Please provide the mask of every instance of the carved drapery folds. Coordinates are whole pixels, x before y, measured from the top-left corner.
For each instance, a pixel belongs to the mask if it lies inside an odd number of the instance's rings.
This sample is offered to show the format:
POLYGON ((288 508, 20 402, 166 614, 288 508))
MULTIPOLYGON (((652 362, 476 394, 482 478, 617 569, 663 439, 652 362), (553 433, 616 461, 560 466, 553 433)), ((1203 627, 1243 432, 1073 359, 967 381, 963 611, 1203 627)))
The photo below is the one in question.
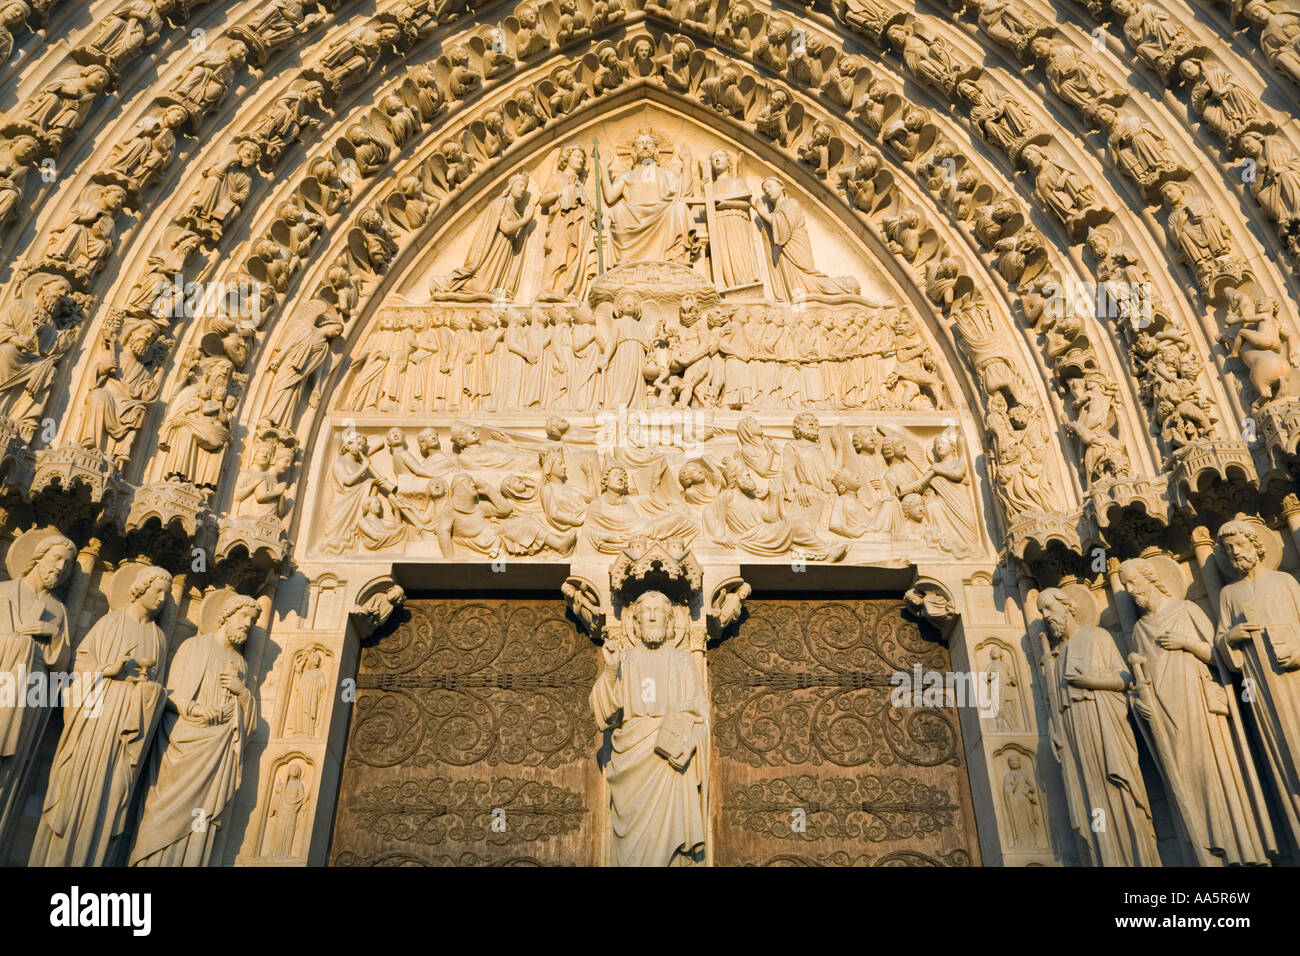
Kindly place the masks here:
MULTIPOLYGON (((1285 108, 1300 88, 1299 20, 1280 0, 1219 4, 1241 33, 1230 46, 1182 4, 1116 0, 1051 11, 999 0, 923 8, 877 0, 846 0, 807 14, 748 0, 720 4, 549 0, 472 11, 463 3, 382 2, 354 17, 331 2, 273 1, 237 15, 204 6, 206 42, 190 44, 190 3, 122 0, 67 37, 41 32, 50 3, 0 2, 0 62, 13 72, 11 107, 0 120, 0 227, 13 267, 0 284, 0 481, 16 508, 3 537, 47 521, 72 540, 148 554, 201 589, 234 581, 247 593, 301 561, 604 563, 644 536, 687 543, 707 566, 841 564, 990 562, 1004 548, 1044 585, 1056 585, 1055 563, 1091 566, 1094 546, 1127 558, 1156 546, 1197 565, 1201 612, 1239 585, 1186 542, 1245 508, 1282 528, 1300 434, 1293 264, 1300 247, 1300 145, 1285 108)), ((255 818, 252 853, 297 860, 308 852, 309 808, 328 791, 319 754, 285 751, 252 786, 277 808, 255 818)), ((989 751, 1018 848, 1046 846, 1044 750, 989 751)), ((1180 614, 1225 633, 1224 662, 1179 649, 1204 686, 1249 677, 1253 633, 1260 681, 1285 642, 1279 622, 1232 632, 1255 612, 1233 603, 1229 621, 1180 614)), ((595 639, 633 622, 576 568, 565 592, 572 616, 595 639)), ((1216 859, 1270 860, 1268 836, 1216 844, 1211 810, 1183 800, 1186 838, 1216 859)), ((1156 606, 1139 616, 1124 602, 1134 650, 1145 644, 1148 698, 1166 693, 1156 606)), ((375 632, 402 600, 395 579, 371 594, 347 589, 356 635, 375 632)), ((716 638, 737 633, 747 584, 731 582, 692 621, 716 638)), ((1285 786, 1287 690, 1259 720, 1275 730, 1261 788, 1285 786)), ((905 792, 943 816, 947 802, 883 778, 859 782, 850 803, 905 792)), ((146 851, 185 863, 231 856, 219 836, 146 851)), ((487 785, 556 810, 569 833, 579 808, 498 779, 487 785)), ((963 627, 923 588, 912 601, 948 636, 963 627)), ((789 774, 768 774, 748 796, 760 801, 803 785, 789 774)), ((1180 787, 1151 721, 1142 732, 1175 798, 1180 787)), ((1237 740, 1218 712, 1192 710, 1220 743, 1237 740)), ((1096 858, 1135 860, 1148 851, 1141 841, 1096 858)), ((1215 752, 1220 772, 1250 769, 1215 752)), ((1087 664, 1111 678, 1108 653, 1087 664)), ((370 795, 377 819, 393 799, 370 795)))

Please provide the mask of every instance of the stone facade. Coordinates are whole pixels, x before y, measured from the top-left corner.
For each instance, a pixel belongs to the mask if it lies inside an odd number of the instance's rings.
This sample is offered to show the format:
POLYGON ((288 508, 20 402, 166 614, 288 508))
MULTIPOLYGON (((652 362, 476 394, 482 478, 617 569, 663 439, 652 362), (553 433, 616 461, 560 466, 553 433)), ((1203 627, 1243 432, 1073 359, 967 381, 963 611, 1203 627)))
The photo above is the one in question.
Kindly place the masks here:
POLYGON ((1300 124, 1300 22, 1285 0, 1093 0, 1067 7, 1034 0, 820 0, 795 8, 753 0, 554 0, 474 6, 455 0, 113 0, 0 2, 0 526, 9 577, 0 590, 0 814, 0 860, 34 865, 697 864, 936 865, 1290 865, 1300 859, 1300 379, 1300 124))

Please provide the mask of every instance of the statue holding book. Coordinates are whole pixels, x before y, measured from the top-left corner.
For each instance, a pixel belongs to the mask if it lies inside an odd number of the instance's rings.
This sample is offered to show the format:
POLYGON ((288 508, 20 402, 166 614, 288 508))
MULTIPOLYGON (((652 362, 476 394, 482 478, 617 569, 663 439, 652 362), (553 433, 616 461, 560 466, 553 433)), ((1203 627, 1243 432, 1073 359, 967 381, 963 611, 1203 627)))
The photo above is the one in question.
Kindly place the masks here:
POLYGON ((591 703, 599 726, 610 734, 604 771, 609 786, 613 835, 611 864, 618 866, 680 866, 703 862, 706 833, 704 798, 708 728, 708 701, 701 676, 688 646, 687 629, 667 593, 648 589, 628 605, 623 615, 623 639, 610 635, 602 646, 604 668, 591 692, 591 703))

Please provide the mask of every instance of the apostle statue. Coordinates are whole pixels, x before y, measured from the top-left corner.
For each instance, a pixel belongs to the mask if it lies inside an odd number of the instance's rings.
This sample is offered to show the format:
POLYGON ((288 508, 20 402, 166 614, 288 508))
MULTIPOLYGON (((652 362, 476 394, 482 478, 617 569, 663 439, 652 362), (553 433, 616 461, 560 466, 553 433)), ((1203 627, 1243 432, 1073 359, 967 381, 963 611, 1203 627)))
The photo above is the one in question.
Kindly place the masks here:
POLYGON ((266 368, 272 376, 267 407, 262 416, 275 424, 290 425, 303 391, 311 385, 309 405, 315 408, 320 398, 318 383, 323 376, 322 370, 328 361, 333 341, 343 334, 345 326, 341 316, 325 310, 309 322, 302 322, 288 341, 273 357, 266 368))
POLYGON ((1218 531, 1218 544, 1240 577, 1221 588, 1216 645, 1233 670, 1242 674, 1242 699, 1250 702, 1254 723, 1292 840, 1300 845, 1300 586, 1291 575, 1265 566, 1266 551, 1261 528, 1241 518, 1224 523, 1218 531))
POLYGON ((655 133, 647 130, 636 133, 630 148, 632 164, 630 169, 616 176, 607 168, 600 169, 602 196, 607 207, 610 242, 607 258, 610 264, 650 261, 688 262, 690 245, 690 216, 679 174, 658 164, 659 143, 655 133))
POLYGON ((1130 657, 1138 690, 1133 703, 1152 746, 1182 832, 1199 865, 1268 865, 1269 856, 1277 853, 1261 791, 1241 728, 1236 702, 1219 675, 1213 651, 1213 626, 1195 603, 1175 597, 1151 560, 1136 557, 1120 565, 1120 579, 1142 615, 1132 631, 1139 651, 1130 657))
POLYGON ((76 555, 76 546, 59 532, 30 532, 20 536, 11 546, 6 560, 12 579, 0 584, 0 672, 12 688, 13 700, 0 702, 0 838, 4 835, 18 804, 26 770, 39 742, 50 713, 48 706, 33 706, 26 693, 33 676, 65 670, 71 653, 65 609, 52 592, 66 580, 76 555))
POLYGON ((240 783, 242 758, 257 717, 257 701, 246 683, 248 668, 240 651, 259 615, 259 604, 250 597, 218 591, 208 601, 217 601, 214 626, 183 642, 178 649, 169 669, 166 702, 148 775, 148 789, 130 860, 131 866, 203 866, 210 863, 221 828, 226 824, 234 795, 240 783))
POLYGON ((94 692, 71 694, 64 708, 64 724, 52 764, 44 806, 30 858, 31 865, 60 866, 102 866, 120 846, 133 793, 162 713, 166 690, 161 682, 167 661, 166 635, 154 621, 168 597, 172 577, 160 567, 127 565, 114 575, 109 612, 82 638, 73 667, 83 686, 94 681, 94 692))
POLYGON ((626 641, 609 638, 602 646, 604 668, 589 697, 599 726, 610 733, 609 755, 604 770, 609 789, 612 829, 612 863, 617 866, 687 865, 702 861, 705 841, 704 788, 707 771, 708 699, 697 667, 686 644, 686 630, 675 616, 673 603, 663 591, 649 590, 637 597, 625 611, 626 641))
POLYGON ((1077 600, 1061 588, 1044 589, 1036 602, 1051 634, 1059 642, 1047 652, 1043 665, 1048 692, 1052 743, 1062 769, 1071 823, 1087 861, 1098 866, 1161 866, 1147 792, 1140 772, 1137 746, 1128 721, 1128 708, 1124 692, 1128 682, 1124 664, 1111 634, 1099 626, 1079 624, 1077 600))

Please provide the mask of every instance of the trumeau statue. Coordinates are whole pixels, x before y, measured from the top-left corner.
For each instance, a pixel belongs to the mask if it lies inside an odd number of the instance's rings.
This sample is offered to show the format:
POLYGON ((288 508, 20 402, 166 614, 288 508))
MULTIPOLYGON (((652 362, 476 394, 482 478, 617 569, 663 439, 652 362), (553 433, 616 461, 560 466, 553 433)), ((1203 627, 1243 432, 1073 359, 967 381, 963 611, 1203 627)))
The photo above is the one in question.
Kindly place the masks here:
POLYGON ((1112 634, 1099 626, 1079 623, 1079 600, 1061 589, 1048 588, 1038 595, 1038 608, 1055 643, 1045 652, 1042 664, 1047 689, 1051 742, 1064 776, 1071 826, 1089 863, 1100 866, 1161 866, 1146 788, 1140 772, 1137 746, 1128 722, 1125 689, 1130 681, 1112 634))
POLYGON ((30 860, 32 865, 61 866, 101 866, 122 852, 130 801, 162 716, 166 693, 162 682, 167 662, 167 637, 154 620, 170 595, 171 575, 157 567, 125 565, 113 578, 111 609, 81 640, 73 667, 85 692, 71 695, 64 707, 64 725, 53 760, 44 806, 30 860))
POLYGON ((1294 841, 1300 842, 1300 721, 1300 586, 1290 574, 1270 568, 1263 525, 1239 519, 1221 525, 1217 542, 1239 579, 1225 585, 1220 592, 1216 645, 1231 669, 1251 681, 1252 699, 1249 704, 1267 770, 1280 797, 1283 819, 1294 841))
POLYGON ((140 823, 128 863, 133 866, 202 866, 211 862, 214 846, 227 822, 232 800, 240 782, 243 756, 257 717, 257 702, 248 684, 248 669, 240 650, 260 613, 259 604, 251 598, 219 591, 207 598, 216 604, 216 612, 206 615, 212 627, 181 643, 169 667, 166 702, 154 747, 140 823))
POLYGON ((18 803, 26 772, 50 715, 50 706, 35 705, 26 699, 31 679, 64 670, 72 654, 65 609, 53 592, 64 583, 74 566, 77 550, 73 542, 57 532, 32 530, 23 535, 11 545, 6 561, 11 579, 0 585, 0 669, 8 682, 14 699, 0 706, 0 837, 7 833, 18 803))
POLYGON ((1259 783, 1255 775, 1231 683, 1221 679, 1213 649, 1213 626, 1198 605, 1175 597, 1151 560, 1136 557, 1122 563, 1119 578, 1142 614, 1133 631, 1138 650, 1129 659, 1135 682, 1133 704, 1160 766, 1176 817, 1197 865, 1267 864, 1277 851, 1259 783))
MULTIPOLYGON (((1059 860, 1058 822, 1069 818, 1090 862, 1156 862, 1150 804, 1200 863, 1265 863, 1278 855, 1257 792, 1279 790, 1291 836, 1300 832, 1294 640, 1300 596, 1241 530, 1225 524, 1222 543, 1239 570, 1214 624, 1139 560, 1117 576, 1138 604, 1131 693, 1118 651, 1069 592, 1043 591, 1043 612, 1059 642, 1035 686, 1009 633, 1018 611, 1007 573, 1055 584, 1058 547, 1084 558, 1084 530, 1125 554, 1146 553, 1129 505, 1219 507, 1256 480, 1269 500, 1296 431, 1296 312, 1276 250, 1300 251, 1300 164, 1283 108, 1300 73, 1300 22, 1285 0, 1218 0, 1223 18, 1193 19, 1161 0, 1092 0, 1084 6, 1124 44, 1089 48, 1090 23, 1057 24, 1025 0, 951 0, 915 11, 892 0, 839 0, 818 14, 751 0, 533 0, 495 11, 458 0, 389 0, 354 17, 333 0, 273 0, 229 15, 223 39, 154 72, 144 61, 191 30, 191 0, 114 0, 63 44, 46 0, 0 0, 0 52, 21 91, 0 126, 0 211, 16 261, 0 304, 0 477, 11 537, 32 512, 79 537, 85 514, 98 514, 64 613, 52 595, 75 556, 64 538, 8 581, 9 654, 48 669, 102 606, 97 547, 118 561, 121 532, 152 541, 139 516, 151 496, 190 501, 166 535, 217 552, 183 591, 195 594, 231 574, 304 565, 311 596, 300 614, 286 586, 247 666, 238 651, 258 612, 245 598, 181 646, 162 694, 162 633, 190 634, 199 608, 161 617, 153 594, 98 621, 77 658, 124 701, 103 726, 70 705, 48 793, 34 859, 162 864, 316 860, 325 845, 314 805, 338 792, 336 771, 312 749, 347 716, 325 687, 341 663, 334 627, 371 630, 401 599, 353 580, 392 563, 604 562, 646 537, 686 544, 711 567, 912 567, 955 589, 932 611, 1013 697, 985 723, 979 789, 997 804, 994 844, 1010 862, 1059 860), (176 313, 187 285, 258 282, 260 316, 176 313), (279 667, 266 751, 239 772, 256 717, 257 659, 279 667), (1078 276, 1101 284, 1108 311, 1052 314, 1078 276), (1222 205, 1222 184, 1191 154, 1217 149, 1251 203, 1222 205), (1062 815, 1038 735, 1046 711, 1072 803, 1062 815), (1212 59, 1201 40, 1229 19, 1238 30, 1212 59), (1007 71, 979 56, 980 39, 1021 61, 1007 71), (1254 690, 1249 721, 1224 671, 1254 690), (99 759, 104 781, 77 776, 99 759), (145 824, 123 832, 122 807, 145 824)), ((620 596, 584 590, 577 615, 609 649, 591 701, 607 733, 616 860, 685 863, 711 840, 703 789, 711 775, 702 643, 679 589, 647 580, 620 596), (652 705, 638 682, 661 666, 665 697, 652 705)), ((29 712, 0 739, 0 811, 24 806, 16 787, 45 713, 29 712)), ((715 617, 745 629, 739 588, 715 617)), ((1135 624, 1122 594, 1107 619, 1135 624)), ((1198 542, 1206 594, 1219 586, 1198 542)), ((1151 525, 1160 549, 1182 534, 1151 525)), ((809 591, 838 576, 813 568, 809 591)))
POLYGON ((698 666, 689 648, 687 608, 663 591, 650 586, 629 600, 620 617, 618 633, 610 633, 602 645, 603 669, 589 697, 597 722, 610 741, 604 771, 609 790, 612 833, 611 864, 619 866, 679 866, 702 862, 706 840, 705 793, 707 782, 705 755, 709 740, 709 703, 698 666))

